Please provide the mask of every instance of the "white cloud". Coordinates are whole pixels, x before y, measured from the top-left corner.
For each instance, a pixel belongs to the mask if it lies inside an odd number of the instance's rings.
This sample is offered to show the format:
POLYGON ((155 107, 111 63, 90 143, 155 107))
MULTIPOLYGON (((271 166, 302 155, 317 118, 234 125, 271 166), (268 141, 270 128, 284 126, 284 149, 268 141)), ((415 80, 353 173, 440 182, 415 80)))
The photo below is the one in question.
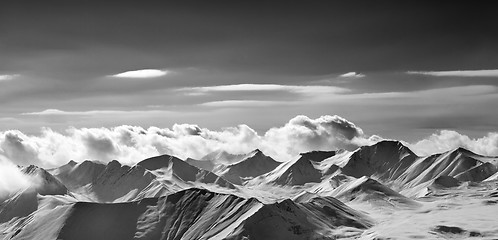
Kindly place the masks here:
POLYGON ((121 78, 154 78, 164 76, 168 74, 169 72, 165 70, 153 69, 143 69, 141 70, 136 70, 123 72, 118 74, 112 75, 112 77, 121 78))
POLYGON ((288 104, 286 103, 288 102, 273 101, 251 100, 224 100, 222 101, 218 101, 206 102, 198 105, 204 106, 213 107, 263 107, 288 104))
MULTIPOLYGON (((363 130, 350 121, 336 115, 326 115, 315 119, 300 115, 291 119, 282 126, 272 128, 265 133, 261 135, 247 125, 240 125, 219 130, 212 130, 192 124, 176 124, 169 128, 126 126, 120 126, 112 128, 70 128, 63 132, 57 132, 47 128, 42 129, 41 135, 28 135, 16 130, 0 132, 0 154, 14 164, 25 165, 33 164, 45 167, 55 167, 66 163, 70 160, 81 161, 89 159, 93 160, 108 161, 116 159, 125 164, 133 164, 146 158, 163 154, 170 154, 184 159, 188 157, 200 158, 207 154, 220 149, 235 154, 247 153, 257 148, 280 161, 288 161, 300 153, 314 150, 355 149, 359 146, 370 145, 383 139, 375 135, 369 136, 364 134, 363 130)), ((446 151, 459 147, 464 147, 479 154, 488 155, 498 155, 498 133, 491 133, 481 138, 473 139, 453 131, 443 130, 423 140, 409 145, 416 153, 423 155, 446 151)))
POLYGON ((241 91, 285 91, 304 94, 332 93, 342 93, 349 92, 350 90, 343 88, 332 86, 320 86, 314 85, 308 86, 290 85, 268 84, 236 84, 234 85, 227 85, 211 86, 203 87, 183 88, 178 90, 182 91, 193 92, 195 93, 190 95, 196 95, 209 92, 218 92, 241 91))
POLYGON ((61 133, 45 128, 39 136, 27 135, 19 131, 12 131, 0 132, 0 151, 15 164, 26 165, 33 164, 45 167, 52 167, 64 164, 71 160, 82 161, 88 159, 93 159, 105 161, 116 159, 126 164, 133 164, 146 158, 163 154, 169 154, 184 158, 190 157, 200 158, 207 154, 220 149, 230 153, 239 154, 246 153, 258 148, 280 161, 285 161, 301 152, 322 149, 329 149, 342 148, 353 149, 359 145, 359 140, 368 141, 361 129, 345 119, 338 116, 323 116, 314 120, 304 116, 297 116, 283 126, 273 128, 264 135, 260 135, 247 125, 226 128, 216 131, 190 124, 175 124, 171 129, 152 127, 146 129, 141 127, 127 126, 121 126, 113 128, 71 128, 61 133))
POLYGON ((339 77, 346 78, 361 78, 367 76, 365 75, 360 73, 354 72, 350 72, 346 73, 339 75, 339 77))
POLYGON ((328 150, 343 149, 354 150, 361 144, 368 144, 372 143, 364 134, 362 129, 358 127, 353 123, 337 115, 332 116, 328 115, 315 119, 311 119, 306 116, 301 115, 293 118, 282 127, 273 128, 266 132, 263 138, 266 144, 282 154, 286 154, 287 158, 300 153, 315 150, 328 150))
POLYGON ((415 74, 426 75, 444 77, 498 77, 498 69, 493 69, 491 70, 467 70, 445 71, 411 71, 405 72, 408 74, 415 74))
POLYGON ((442 130, 424 139, 409 146, 419 155, 426 155, 448 151, 461 147, 482 155, 493 156, 498 156, 498 132, 492 132, 480 138, 475 139, 451 130, 442 130))
POLYGON ((25 174, 15 165, 5 157, 0 154, 0 202, 11 194, 37 184, 40 180, 35 176, 29 176, 25 174))
POLYGON ((12 80, 20 76, 19 74, 12 74, 10 75, 0 75, 0 81, 5 81, 12 80))

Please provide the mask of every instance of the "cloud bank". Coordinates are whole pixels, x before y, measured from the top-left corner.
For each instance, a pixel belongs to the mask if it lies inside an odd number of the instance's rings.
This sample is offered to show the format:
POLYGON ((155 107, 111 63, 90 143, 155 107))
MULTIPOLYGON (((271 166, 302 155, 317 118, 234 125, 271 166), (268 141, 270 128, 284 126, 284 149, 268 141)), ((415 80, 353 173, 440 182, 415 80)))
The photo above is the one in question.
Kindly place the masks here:
POLYGON ((0 132, 0 148, 5 156, 11 160, 14 164, 25 165, 33 164, 45 167, 55 167, 66 163, 70 160, 82 161, 87 159, 94 160, 109 161, 115 159, 127 164, 133 164, 146 158, 162 154, 168 154, 177 156, 181 158, 200 158, 207 154, 220 149, 235 154, 243 154, 258 148, 280 161, 286 161, 302 152, 314 150, 331 150, 342 148, 352 150, 361 145, 370 142, 361 129, 351 122, 341 117, 327 115, 316 119, 312 119, 305 116, 298 116, 293 118, 283 126, 271 128, 265 134, 261 135, 247 125, 241 125, 226 128, 216 131, 190 124, 176 124, 171 128, 120 126, 112 128, 70 128, 63 132, 57 132, 45 127, 39 136, 27 135, 20 131, 14 130, 0 132))
MULTIPOLYGON (((214 151, 223 150, 233 154, 243 154, 258 148, 268 155, 280 161, 287 161, 292 159, 300 153, 315 150, 332 150, 341 149, 354 150, 363 145, 370 145, 383 139, 375 135, 370 136, 365 134, 362 129, 349 120, 336 115, 326 115, 315 119, 300 115, 291 119, 282 126, 272 128, 263 134, 259 134, 253 129, 246 125, 240 125, 219 130, 212 130, 192 124, 176 124, 169 128, 127 126, 125 125, 112 128, 70 128, 62 132, 57 132, 47 128, 43 128, 40 135, 27 135, 20 131, 14 130, 0 132, 0 154, 12 164, 19 165, 28 165, 33 164, 43 167, 55 167, 66 163, 70 160, 80 161, 87 160, 99 160, 105 162, 116 159, 125 164, 134 164, 146 158, 163 154, 173 155, 185 159, 189 157, 198 159, 214 151)), ((426 155, 449 150, 459 147, 464 147, 479 154, 488 155, 498 155, 498 133, 491 133, 481 138, 473 139, 453 131, 443 130, 415 143, 408 144, 418 155, 426 155)))

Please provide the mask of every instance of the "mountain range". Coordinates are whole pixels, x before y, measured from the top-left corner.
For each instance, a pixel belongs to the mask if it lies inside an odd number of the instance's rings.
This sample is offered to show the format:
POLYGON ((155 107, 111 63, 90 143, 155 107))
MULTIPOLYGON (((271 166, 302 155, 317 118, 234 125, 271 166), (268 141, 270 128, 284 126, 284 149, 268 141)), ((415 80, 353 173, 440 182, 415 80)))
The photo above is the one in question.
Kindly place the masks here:
POLYGON ((303 153, 285 162, 278 162, 257 149, 246 154, 232 154, 219 150, 199 159, 181 159, 174 156, 162 155, 142 160, 132 166, 124 165, 115 160, 107 163, 96 161, 69 162, 57 168, 45 169, 32 165, 19 168, 23 174, 39 179, 28 187, 12 193, 0 200, 0 238, 5 239, 330 239, 435 238, 459 238, 478 237, 492 239, 498 237, 498 230, 492 227, 498 201, 498 157, 482 156, 462 148, 428 156, 418 156, 400 141, 382 141, 373 145, 361 147, 354 151, 316 151, 303 153), (408 221, 401 221, 392 214, 412 219, 408 221), (458 220, 450 218, 451 214, 459 216, 458 220), (469 213, 480 213, 476 217, 469 213))

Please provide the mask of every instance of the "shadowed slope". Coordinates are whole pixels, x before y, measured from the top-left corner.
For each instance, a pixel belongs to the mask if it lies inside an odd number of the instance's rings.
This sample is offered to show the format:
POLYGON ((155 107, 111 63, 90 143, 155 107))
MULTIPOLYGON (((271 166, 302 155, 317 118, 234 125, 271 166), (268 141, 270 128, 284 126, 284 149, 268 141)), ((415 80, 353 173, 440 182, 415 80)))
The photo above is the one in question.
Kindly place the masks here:
POLYGON ((45 209, 38 212, 24 225, 17 229, 11 229, 15 234, 7 233, 15 239, 23 239, 29 236, 33 239, 42 239, 32 234, 35 227, 39 232, 38 234, 46 239, 104 239, 108 240, 145 239, 334 239, 331 230, 340 226, 347 226, 362 229, 371 226, 371 220, 333 198, 317 198, 305 203, 295 203, 290 200, 265 205, 253 198, 246 199, 226 194, 221 194, 199 189, 189 189, 159 198, 151 198, 133 202, 107 204, 82 202, 45 209), (50 221, 54 211, 58 211, 57 221, 50 221))
MULTIPOLYGON (((347 164, 341 169, 344 174, 358 178, 362 176, 376 176, 379 180, 395 181, 407 187, 412 187, 437 178, 441 176, 451 176, 463 181, 481 181, 491 176, 497 171, 497 167, 490 162, 483 162, 487 158, 473 153, 467 150, 460 148, 445 153, 432 155, 427 157, 418 157, 409 149, 399 142, 393 141, 383 141, 374 145, 362 147, 353 153, 347 164)), ((491 162, 492 159, 488 158, 491 162)))
POLYGON ((243 184, 244 179, 256 177, 269 172, 273 170, 282 163, 273 160, 271 157, 265 155, 258 149, 250 153, 250 155, 247 158, 235 164, 230 165, 223 167, 218 170, 221 176, 230 181, 237 184, 243 184))
POLYGON ((209 171, 200 169, 187 163, 184 161, 172 156, 166 155, 154 157, 142 161, 136 164, 139 166, 151 171, 155 171, 163 175, 167 175, 170 177, 177 178, 184 181, 194 182, 209 183, 214 183, 218 185, 223 187, 234 188, 234 186, 229 182, 215 174, 209 171))

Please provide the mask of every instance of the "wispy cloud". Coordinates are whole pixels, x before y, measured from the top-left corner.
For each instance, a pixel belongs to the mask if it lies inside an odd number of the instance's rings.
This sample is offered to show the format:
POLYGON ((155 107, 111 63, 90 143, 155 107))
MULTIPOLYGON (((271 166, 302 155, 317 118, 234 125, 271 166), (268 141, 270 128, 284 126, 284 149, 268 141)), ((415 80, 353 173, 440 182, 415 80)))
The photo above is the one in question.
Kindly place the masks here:
POLYGON ((0 75, 0 81, 5 81, 12 80, 20 76, 19 74, 8 74, 6 75, 0 75))
POLYGON ((290 85, 268 84, 237 84, 233 85, 223 85, 202 87, 184 88, 178 90, 183 91, 187 91, 199 93, 215 92, 241 91, 285 91, 297 93, 342 93, 349 92, 349 89, 342 88, 333 86, 310 86, 290 85))
POLYGON ((167 75, 170 71, 155 69, 142 69, 140 70, 127 71, 113 75, 110 77, 123 78, 154 78, 163 76, 167 75))
POLYGON ((48 109, 38 112, 30 112, 20 114, 22 115, 47 116, 86 116, 94 115, 113 114, 133 114, 150 113, 154 113, 165 112, 167 111, 155 110, 136 111, 132 110, 131 111, 113 110, 101 110, 79 111, 64 111, 56 109, 48 109))
POLYGON ((207 102, 199 104, 201 106, 216 107, 261 107, 278 105, 287 104, 286 102, 276 101, 271 101, 251 100, 225 100, 221 101, 217 101, 207 102))
POLYGON ((346 78, 361 78, 366 76, 365 74, 354 72, 349 72, 347 73, 346 73, 339 75, 339 77, 346 78))
POLYGON ((408 74, 413 74, 426 75, 444 77, 498 77, 498 69, 493 69, 491 70, 466 70, 444 71, 411 71, 405 72, 408 74))

